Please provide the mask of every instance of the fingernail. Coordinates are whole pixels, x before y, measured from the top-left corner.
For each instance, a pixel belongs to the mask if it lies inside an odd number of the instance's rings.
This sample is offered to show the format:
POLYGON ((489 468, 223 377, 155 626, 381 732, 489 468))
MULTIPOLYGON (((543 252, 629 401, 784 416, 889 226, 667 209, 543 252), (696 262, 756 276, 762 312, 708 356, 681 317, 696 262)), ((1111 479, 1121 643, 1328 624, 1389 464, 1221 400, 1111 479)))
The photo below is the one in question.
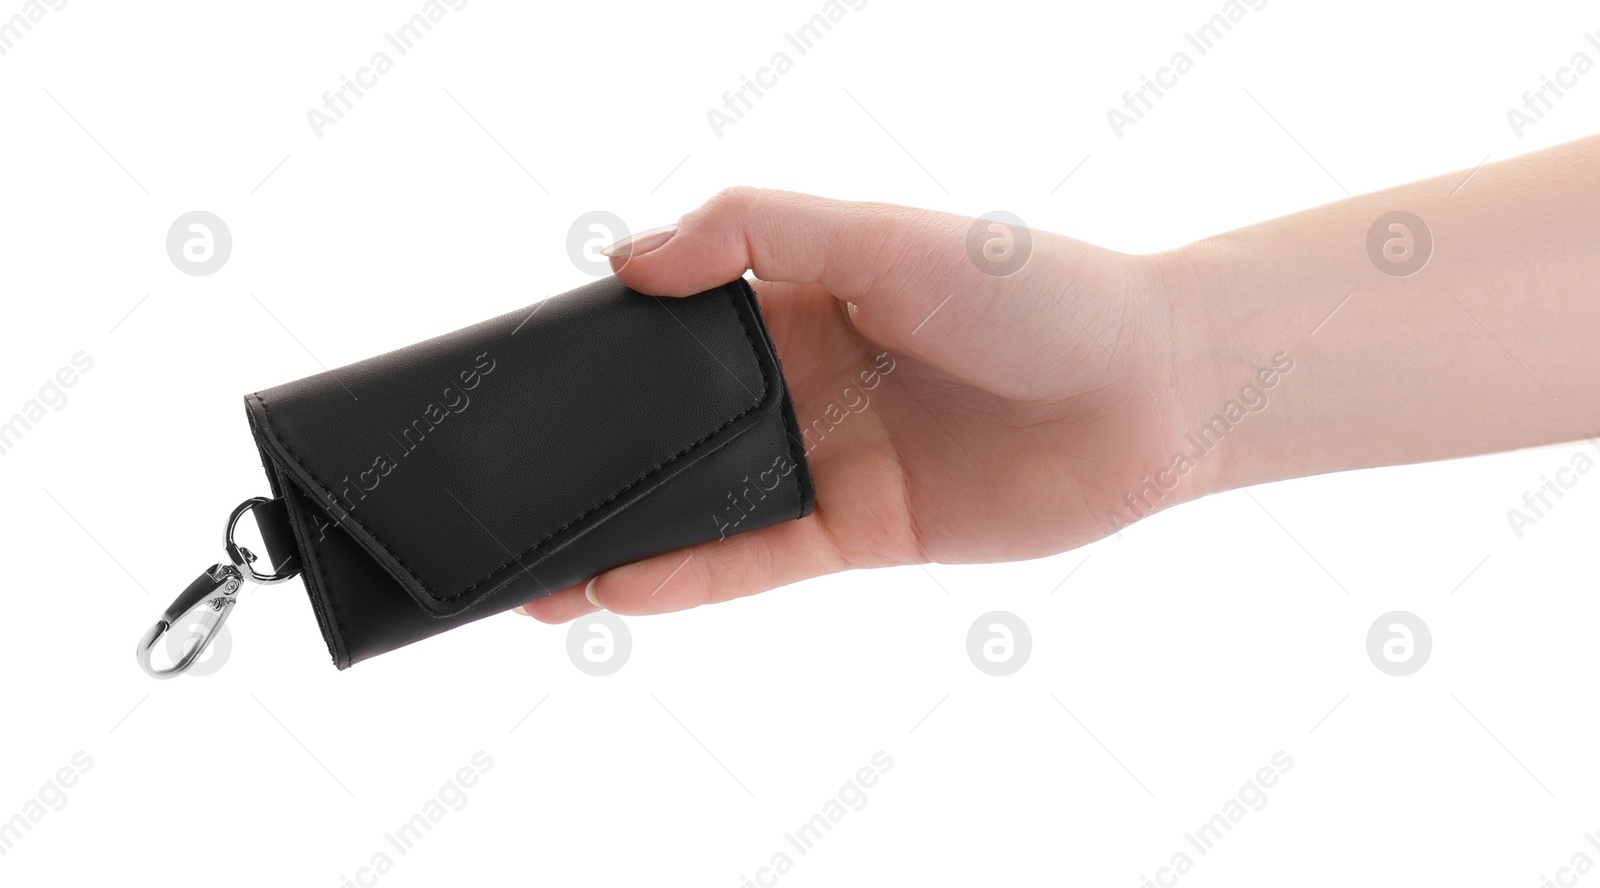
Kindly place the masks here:
POLYGON ((528 616, 527 609, 523 606, 519 605, 513 609, 514 612, 524 616, 528 616))
POLYGON ((596 596, 595 588, 598 577, 590 580, 586 586, 584 593, 587 600, 597 608, 602 607, 596 596))
POLYGON ((672 238, 678 232, 678 224, 674 224, 652 229, 621 239, 600 251, 605 257, 639 256, 659 248, 672 238))

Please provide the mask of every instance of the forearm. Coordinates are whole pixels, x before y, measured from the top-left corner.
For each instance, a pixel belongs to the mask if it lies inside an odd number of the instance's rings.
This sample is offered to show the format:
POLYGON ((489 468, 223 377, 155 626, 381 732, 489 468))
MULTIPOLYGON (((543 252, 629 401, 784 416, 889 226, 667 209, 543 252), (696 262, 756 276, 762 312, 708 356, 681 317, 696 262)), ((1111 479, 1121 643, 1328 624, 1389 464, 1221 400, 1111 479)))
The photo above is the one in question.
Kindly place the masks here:
POLYGON ((1155 258, 1168 287, 1175 354, 1174 379, 1187 429, 1203 430, 1275 356, 1286 355, 1294 366, 1261 391, 1267 404, 1230 427, 1224 440, 1199 461, 1200 493, 1345 469, 1441 459, 1572 440, 1600 432, 1600 292, 1600 136, 1534 154, 1348 200, 1221 235, 1155 258), (1368 257, 1368 233, 1375 220, 1396 209, 1416 214, 1432 233, 1432 251, 1425 266, 1409 276, 1393 276, 1405 263, 1368 257))

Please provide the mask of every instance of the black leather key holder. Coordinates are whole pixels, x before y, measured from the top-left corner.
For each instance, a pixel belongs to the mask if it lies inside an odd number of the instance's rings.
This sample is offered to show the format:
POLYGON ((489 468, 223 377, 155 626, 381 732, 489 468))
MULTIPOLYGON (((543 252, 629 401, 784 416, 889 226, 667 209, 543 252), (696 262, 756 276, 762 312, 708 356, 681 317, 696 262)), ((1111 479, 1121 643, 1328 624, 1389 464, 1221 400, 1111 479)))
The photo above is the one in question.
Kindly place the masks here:
POLYGON ((230 518, 225 546, 228 558, 199 576, 139 641, 138 662, 153 677, 179 675, 194 663, 231 611, 242 584, 302 578, 333 661, 338 669, 586 581, 608 569, 653 555, 811 514, 815 496, 801 431, 753 290, 744 278, 682 300, 646 296, 606 278, 519 311, 392 352, 246 396, 246 409, 273 496, 243 503, 230 518), (266 546, 266 561, 233 541, 234 527, 246 512, 253 514, 266 546), (756 488, 762 497, 734 529, 723 520, 730 498, 756 488), (152 651, 164 638, 199 624, 166 666, 152 665, 152 651))

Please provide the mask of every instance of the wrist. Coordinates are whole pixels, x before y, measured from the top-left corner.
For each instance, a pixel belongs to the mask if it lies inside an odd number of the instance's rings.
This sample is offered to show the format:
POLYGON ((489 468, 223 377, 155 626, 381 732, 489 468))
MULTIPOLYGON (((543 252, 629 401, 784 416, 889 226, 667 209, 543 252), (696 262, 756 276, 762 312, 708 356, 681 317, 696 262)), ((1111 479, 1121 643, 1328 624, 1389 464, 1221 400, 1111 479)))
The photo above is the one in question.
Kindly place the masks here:
POLYGON ((1290 425, 1285 415, 1298 378, 1303 340, 1284 328, 1281 288, 1293 285, 1289 280, 1273 281, 1271 271, 1249 257, 1259 254, 1246 237, 1226 234, 1148 257, 1153 266, 1166 313, 1171 346, 1174 429, 1170 438, 1175 460, 1186 459, 1191 467, 1186 477, 1193 499, 1275 479, 1274 442, 1290 425))

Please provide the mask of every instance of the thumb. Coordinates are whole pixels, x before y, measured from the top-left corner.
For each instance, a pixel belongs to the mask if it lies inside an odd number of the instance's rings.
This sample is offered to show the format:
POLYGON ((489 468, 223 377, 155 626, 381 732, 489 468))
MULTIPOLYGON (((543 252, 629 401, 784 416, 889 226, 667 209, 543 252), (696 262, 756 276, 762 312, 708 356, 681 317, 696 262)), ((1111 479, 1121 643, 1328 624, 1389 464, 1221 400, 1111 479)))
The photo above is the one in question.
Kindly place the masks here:
POLYGON ((874 302, 888 302, 902 293, 932 291, 925 285, 962 270, 965 254, 963 235, 971 221, 962 217, 887 204, 846 202, 782 191, 737 187, 722 191, 674 224, 625 239, 605 249, 621 282, 640 292, 664 296, 687 296, 718 286, 752 269, 759 280, 819 285, 837 298, 865 307, 874 302))

